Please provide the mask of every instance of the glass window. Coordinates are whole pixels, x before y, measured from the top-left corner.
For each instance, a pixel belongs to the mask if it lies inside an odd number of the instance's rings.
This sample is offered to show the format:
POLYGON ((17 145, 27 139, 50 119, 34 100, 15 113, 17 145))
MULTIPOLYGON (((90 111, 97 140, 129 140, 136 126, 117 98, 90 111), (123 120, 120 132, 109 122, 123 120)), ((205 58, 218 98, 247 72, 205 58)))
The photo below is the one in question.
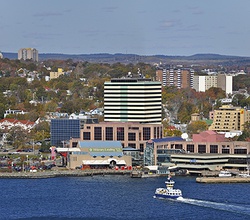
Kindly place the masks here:
POLYGON ((230 150, 228 149, 222 149, 222 154, 229 154, 230 152, 230 150))
POLYGON ((124 128, 122 127, 117 127, 117 141, 124 141, 124 128))
POLYGON ((192 144, 187 144, 187 152, 192 152, 193 154, 194 150, 194 145, 192 144))
POLYGON ((90 140, 90 132, 83 132, 83 140, 90 140))
POLYGON ((247 154, 247 149, 234 149, 234 154, 247 154))
POLYGON ((136 134, 134 133, 129 132, 128 135, 128 141, 135 141, 136 139, 136 134))
POLYGON ((210 145, 210 153, 218 153, 218 145, 210 145))
POLYGON ((147 140, 146 141, 151 139, 151 134, 150 136, 151 131, 150 127, 144 127, 143 130, 143 140, 147 140))
POLYGON ((198 145, 198 153, 206 153, 206 145, 198 145))
POLYGON ((102 128, 100 127, 95 127, 94 130, 94 140, 102 140, 102 128))
POLYGON ((105 132, 106 136, 106 140, 113 140, 113 127, 106 127, 105 131, 107 132, 105 132))
POLYGON ((183 148, 182 144, 175 144, 175 149, 183 149, 183 148))
POLYGON ((144 152, 144 144, 140 144, 140 152, 144 152))

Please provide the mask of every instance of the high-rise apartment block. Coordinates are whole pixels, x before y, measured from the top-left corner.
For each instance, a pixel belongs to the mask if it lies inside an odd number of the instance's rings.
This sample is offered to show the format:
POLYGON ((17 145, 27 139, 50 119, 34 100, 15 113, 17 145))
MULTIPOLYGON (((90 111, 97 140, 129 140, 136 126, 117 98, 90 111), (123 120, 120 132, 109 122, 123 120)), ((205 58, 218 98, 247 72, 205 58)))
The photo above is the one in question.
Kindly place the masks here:
POLYGON ((220 88, 226 92, 226 94, 233 94, 233 75, 222 74, 218 74, 217 85, 218 88, 220 88))
POLYGON ((174 86, 178 88, 193 88, 193 81, 194 71, 191 69, 187 69, 183 68, 179 69, 170 68, 168 69, 158 69, 156 72, 156 81, 160 81, 162 84, 162 86, 174 86))
POLYGON ((213 74, 209 75, 202 75, 204 76, 196 75, 194 77, 194 84, 193 88, 197 91, 200 92, 204 92, 210 88, 213 87, 220 88, 226 92, 226 94, 232 94, 233 84, 233 77, 232 75, 222 74, 213 74))
POLYGON ((244 129, 244 125, 248 120, 249 122, 250 111, 240 107, 235 107, 231 105, 223 105, 223 106, 218 109, 220 110, 214 110, 214 116, 212 125, 209 128, 209 130, 212 130, 217 132, 221 132, 240 131, 238 130, 243 131, 244 129))
POLYGON ((34 48, 21 48, 20 50, 19 48, 18 55, 18 59, 21 60, 29 60, 27 59, 32 60, 38 62, 38 50, 37 50, 34 48))
POLYGON ((194 87, 193 87, 196 91, 200 92, 204 92, 210 88, 213 87, 217 87, 217 75, 209 75, 201 76, 195 75, 194 78, 194 87))
POLYGON ((140 78, 121 78, 117 79, 113 79, 104 83, 104 122, 135 122, 153 124, 161 124, 162 108, 162 99, 161 82, 155 81, 151 81, 150 79, 140 78))

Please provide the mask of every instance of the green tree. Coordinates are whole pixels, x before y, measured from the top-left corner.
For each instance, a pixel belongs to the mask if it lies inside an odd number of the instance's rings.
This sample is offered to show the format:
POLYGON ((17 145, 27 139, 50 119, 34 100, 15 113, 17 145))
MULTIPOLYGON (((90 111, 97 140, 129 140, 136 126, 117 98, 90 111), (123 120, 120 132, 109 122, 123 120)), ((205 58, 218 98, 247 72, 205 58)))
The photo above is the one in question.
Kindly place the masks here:
POLYGON ((16 149, 20 147, 24 146, 25 143, 28 139, 29 135, 26 130, 25 131, 22 127, 18 126, 15 126, 11 128, 7 134, 7 140, 13 147, 14 148, 16 149))
POLYGON ((246 122, 244 125, 244 129, 242 133, 242 136, 241 134, 237 140, 240 141, 250 141, 250 122, 246 122))

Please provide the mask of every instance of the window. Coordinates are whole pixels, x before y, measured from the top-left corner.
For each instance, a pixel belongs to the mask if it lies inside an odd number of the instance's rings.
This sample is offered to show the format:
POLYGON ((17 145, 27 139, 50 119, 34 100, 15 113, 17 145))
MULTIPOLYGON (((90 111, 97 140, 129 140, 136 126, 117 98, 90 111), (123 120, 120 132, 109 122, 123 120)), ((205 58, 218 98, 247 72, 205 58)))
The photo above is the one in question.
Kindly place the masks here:
POLYGON ((218 153, 218 145, 210 145, 210 153, 218 153))
POLYGON ((102 140, 102 128, 100 127, 95 127, 94 130, 94 140, 102 140))
POLYGON ((151 135, 150 134, 151 130, 150 127, 144 127, 143 130, 143 140, 150 140, 151 139, 151 135))
POLYGON ((83 132, 83 140, 91 140, 90 137, 90 132, 83 132))
POLYGON ((113 140, 113 127, 106 127, 105 131, 106 129, 106 140, 113 140))
POLYGON ((134 133, 129 132, 128 135, 128 141, 135 141, 136 139, 136 134, 134 133))
POLYGON ((234 149, 234 154, 247 154, 247 149, 234 149))
POLYGON ((122 127, 117 127, 117 141, 124 141, 124 128, 122 127))
POLYGON ((183 148, 182 144, 175 144, 175 149, 183 149, 183 148))
POLYGON ((72 146, 73 148, 77 147, 78 142, 72 142, 72 146))
POLYGON ((128 146, 132 148, 136 148, 136 144, 132 143, 128 143, 128 146))
POLYGON ((230 150, 228 149, 222 149, 222 154, 229 154, 230 152, 230 150))
POLYGON ((144 152, 144 144, 140 144, 140 152, 144 152))
POLYGON ((187 152, 192 152, 193 154, 194 150, 194 145, 192 144, 187 144, 187 152))
POLYGON ((206 145, 198 145, 198 153, 206 153, 206 145))

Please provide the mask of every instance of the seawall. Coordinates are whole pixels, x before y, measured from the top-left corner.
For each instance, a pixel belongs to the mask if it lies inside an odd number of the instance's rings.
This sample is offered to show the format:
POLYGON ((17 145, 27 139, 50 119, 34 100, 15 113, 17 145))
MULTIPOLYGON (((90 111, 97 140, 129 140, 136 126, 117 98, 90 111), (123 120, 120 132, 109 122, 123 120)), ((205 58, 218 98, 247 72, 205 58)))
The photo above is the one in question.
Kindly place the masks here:
POLYGON ((0 178, 28 179, 50 178, 61 177, 82 177, 86 176, 103 175, 130 175, 131 171, 125 170, 78 170, 63 170, 65 171, 59 170, 61 171, 51 171, 31 172, 6 172, 0 173, 0 178))

